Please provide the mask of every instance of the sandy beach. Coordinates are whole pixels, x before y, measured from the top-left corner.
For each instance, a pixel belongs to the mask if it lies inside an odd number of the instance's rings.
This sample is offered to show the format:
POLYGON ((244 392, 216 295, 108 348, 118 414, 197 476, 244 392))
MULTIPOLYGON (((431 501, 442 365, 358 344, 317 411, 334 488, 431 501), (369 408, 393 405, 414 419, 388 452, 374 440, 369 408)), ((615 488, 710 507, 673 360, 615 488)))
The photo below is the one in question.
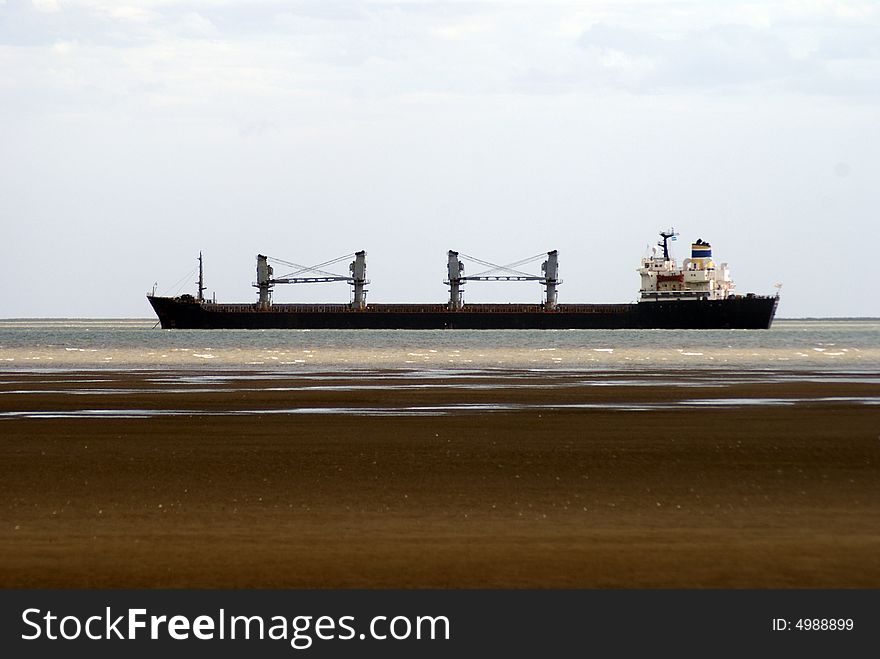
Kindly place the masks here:
POLYGON ((623 375, 501 372, 457 377, 442 373, 409 378, 398 373, 287 375, 85 371, 60 373, 10 372, 0 374, 0 579, 2 587, 439 587, 443 588, 608 587, 880 587, 880 382, 879 378, 797 374, 774 380, 745 374, 664 372, 644 373, 630 383, 623 375))

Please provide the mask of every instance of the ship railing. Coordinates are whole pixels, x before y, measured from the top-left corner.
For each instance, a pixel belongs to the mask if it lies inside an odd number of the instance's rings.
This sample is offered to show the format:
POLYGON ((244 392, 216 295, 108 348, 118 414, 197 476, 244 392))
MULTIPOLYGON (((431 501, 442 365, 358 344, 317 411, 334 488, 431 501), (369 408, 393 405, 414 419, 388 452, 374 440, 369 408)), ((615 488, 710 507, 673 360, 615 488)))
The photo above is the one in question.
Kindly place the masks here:
MULTIPOLYGON (((626 312, 632 305, 622 304, 560 304, 553 310, 545 310, 544 305, 530 304, 478 304, 466 305, 454 312, 450 312, 446 304, 383 304, 379 303, 370 305, 363 309, 357 309, 345 304, 277 304, 269 306, 265 311, 279 313, 478 313, 482 314, 527 313, 546 313, 551 314, 560 313, 597 314, 626 312)), ((208 311, 226 313, 250 313, 260 309, 254 304, 227 304, 205 303, 201 305, 208 311)))
POLYGON ((689 299, 708 298, 711 292, 705 291, 645 291, 641 293, 641 299, 646 300, 673 299, 689 299))
POLYGON ((396 304, 379 303, 375 304, 371 304, 366 307, 365 311, 371 313, 441 313, 447 310, 446 305, 440 304, 396 304))
POLYGON ((544 310, 541 305, 527 304, 517 304, 478 304, 466 305, 460 310, 461 312, 484 313, 539 313, 544 310))
POLYGON ((558 305, 557 310, 564 313, 581 313, 586 314, 595 313, 599 314, 618 313, 622 313, 628 311, 632 305, 624 304, 565 304, 563 305, 558 305))

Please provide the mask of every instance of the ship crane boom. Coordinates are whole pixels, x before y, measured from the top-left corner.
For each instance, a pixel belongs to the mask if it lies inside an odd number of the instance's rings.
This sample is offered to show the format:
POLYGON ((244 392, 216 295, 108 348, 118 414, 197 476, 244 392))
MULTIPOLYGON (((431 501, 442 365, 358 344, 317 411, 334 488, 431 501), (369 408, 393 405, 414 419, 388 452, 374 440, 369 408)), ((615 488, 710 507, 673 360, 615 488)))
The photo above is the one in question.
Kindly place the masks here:
POLYGON ((542 281, 546 278, 539 276, 468 276, 459 278, 462 281, 542 281))
POLYGON ((339 281, 344 281, 351 282, 353 277, 333 276, 331 277, 311 277, 289 278, 276 278, 270 279, 270 285, 279 284, 317 283, 325 283, 339 281))
POLYGON ((448 253, 447 278, 444 283, 450 286, 449 309, 460 310, 463 306, 462 291, 461 287, 468 281, 541 281, 545 288, 544 308, 548 311, 556 310, 557 303, 557 286, 563 282, 558 279, 558 250, 540 254, 505 265, 496 264, 450 250, 448 253), (464 263, 459 260, 459 256, 490 268, 474 275, 464 276, 464 263), (515 268, 533 262, 546 256, 546 260, 540 266, 545 275, 534 275, 515 268))
POLYGON ((326 283, 345 281, 353 287, 352 308, 358 310, 363 309, 366 305, 365 295, 367 291, 365 287, 369 282, 366 277, 366 251, 360 251, 312 266, 305 266, 260 254, 257 258, 257 281, 253 284, 258 290, 258 308, 267 310, 271 305, 271 294, 273 286, 281 284, 326 283), (321 269, 352 257, 355 259, 349 265, 350 276, 346 276, 326 271, 321 269), (269 263, 270 258, 276 262, 296 269, 283 277, 274 277, 274 269, 269 263), (306 273, 312 273, 320 276, 298 276, 306 273))

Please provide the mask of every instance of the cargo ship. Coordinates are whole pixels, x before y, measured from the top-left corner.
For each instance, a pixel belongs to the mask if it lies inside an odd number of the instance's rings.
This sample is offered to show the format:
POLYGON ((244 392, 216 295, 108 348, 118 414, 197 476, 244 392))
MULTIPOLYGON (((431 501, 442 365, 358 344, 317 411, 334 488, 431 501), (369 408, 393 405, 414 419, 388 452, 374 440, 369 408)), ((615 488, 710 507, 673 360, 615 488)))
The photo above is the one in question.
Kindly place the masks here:
POLYGON ((258 254, 256 278, 257 300, 252 303, 228 304, 206 299, 202 257, 200 253, 197 295, 168 296, 146 295, 164 329, 403 329, 407 330, 468 329, 769 329, 776 312, 780 295, 736 294, 727 263, 715 264, 711 244, 700 239, 691 244, 691 255, 679 264, 670 253, 669 242, 679 235, 672 229, 660 232, 660 240, 641 261, 638 270, 641 280, 638 302, 618 304, 567 304, 558 302, 559 272, 558 252, 554 250, 533 258, 543 259, 540 275, 519 270, 529 259, 506 265, 497 265, 452 251, 447 252, 447 279, 449 298, 445 304, 367 304, 366 252, 362 251, 314 266, 303 266, 258 254), (536 281, 543 286, 542 302, 535 304, 465 304, 463 290, 465 283, 477 281, 536 281), (277 304, 272 302, 273 287, 284 284, 320 283, 343 281, 352 286, 349 303, 277 304), (348 275, 335 274, 323 268, 352 257, 348 275), (468 276, 461 258, 490 267, 487 271, 468 276), (293 268, 292 273, 276 278, 270 260, 293 268))

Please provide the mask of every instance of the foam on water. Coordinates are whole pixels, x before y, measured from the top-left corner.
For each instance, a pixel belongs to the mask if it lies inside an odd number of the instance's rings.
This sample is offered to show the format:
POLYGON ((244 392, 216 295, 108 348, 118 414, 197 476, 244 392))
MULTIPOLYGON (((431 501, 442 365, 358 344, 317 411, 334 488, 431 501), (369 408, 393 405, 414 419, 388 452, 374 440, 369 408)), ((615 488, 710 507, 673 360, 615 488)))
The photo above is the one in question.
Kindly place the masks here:
POLYGON ((417 406, 342 406, 215 410, 201 409, 100 409, 37 411, 14 411, 0 412, 0 418, 56 419, 93 418, 135 419, 142 418, 196 416, 301 415, 406 416, 439 416, 493 412, 552 411, 578 410, 617 411, 651 411, 676 409, 698 409, 710 407, 731 408, 754 406, 782 406, 851 403, 866 405, 880 405, 880 397, 816 397, 812 398, 759 398, 695 399, 670 402, 614 402, 557 404, 535 403, 462 403, 443 405, 417 406))
POLYGON ((0 320, 0 365, 4 370, 165 369, 189 368, 282 370, 290 372, 324 370, 391 369, 429 370, 500 369, 594 370, 599 369, 756 369, 840 369, 875 370, 880 368, 880 320, 777 321, 770 331, 724 330, 581 330, 547 331, 519 330, 493 331, 276 330, 158 330, 153 320, 0 320))

